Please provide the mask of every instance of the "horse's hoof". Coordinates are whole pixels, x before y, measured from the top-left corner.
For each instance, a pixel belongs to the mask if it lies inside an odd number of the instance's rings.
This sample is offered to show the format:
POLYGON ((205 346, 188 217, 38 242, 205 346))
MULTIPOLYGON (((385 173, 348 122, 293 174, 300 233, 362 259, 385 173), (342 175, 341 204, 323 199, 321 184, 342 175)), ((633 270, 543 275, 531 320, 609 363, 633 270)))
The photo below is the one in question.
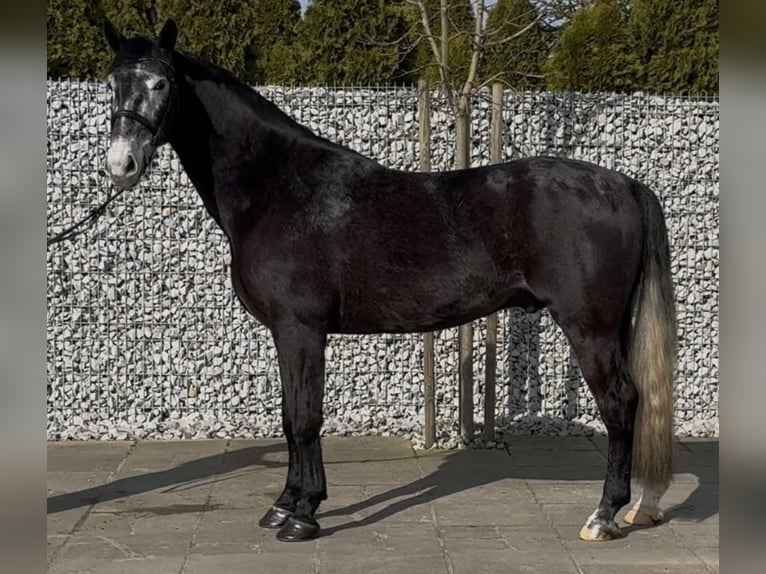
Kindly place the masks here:
POLYGON ((259 521, 259 526, 263 528, 274 529, 282 527, 293 514, 288 510, 277 506, 272 506, 259 521))
POLYGON ((579 538, 586 541, 607 541, 623 537, 623 533, 614 521, 606 521, 597 517, 591 516, 586 523, 581 529, 579 533, 579 538))
POLYGON ((316 537, 321 529, 319 525, 314 519, 299 519, 291 516, 289 519, 279 531, 276 536, 278 540, 288 542, 310 540, 316 537))
POLYGON ((627 513, 624 518, 624 521, 628 524, 640 526, 652 526, 660 523, 663 519, 663 513, 661 510, 642 507, 637 502, 627 513))

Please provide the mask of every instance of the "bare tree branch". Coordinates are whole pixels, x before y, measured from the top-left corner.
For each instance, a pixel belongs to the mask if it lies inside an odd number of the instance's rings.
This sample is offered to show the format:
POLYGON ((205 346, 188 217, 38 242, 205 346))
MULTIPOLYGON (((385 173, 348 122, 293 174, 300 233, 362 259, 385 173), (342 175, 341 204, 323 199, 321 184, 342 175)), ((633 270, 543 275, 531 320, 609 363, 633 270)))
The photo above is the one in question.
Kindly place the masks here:
POLYGON ((451 74, 449 66, 449 31, 448 8, 448 0, 440 0, 441 44, 441 48, 442 58, 440 63, 442 70, 442 79, 449 93, 448 98, 452 104, 452 96, 450 86, 452 82, 451 74))
POLYGON ((514 88, 513 84, 504 78, 506 76, 511 75, 531 78, 542 79, 546 77, 545 75, 524 72, 513 70, 503 70, 505 71, 495 73, 490 77, 482 81, 477 88, 477 92, 479 92, 488 86, 496 82, 502 83, 504 85, 509 88, 514 88))
MULTIPOLYGON (((414 31, 421 25, 417 22, 413 22, 409 27, 401 36, 391 41, 377 40, 369 36, 360 39, 363 44, 373 46, 388 46, 399 45, 405 42, 414 36, 414 31)), ((415 38, 415 43, 418 43, 427 34, 418 34, 415 38)))
POLYGON ((436 38, 431 31, 430 21, 425 4, 422 0, 404 0, 409 4, 416 6, 420 12, 421 18, 421 24, 425 33, 424 36, 428 39, 437 63, 440 60, 438 48, 436 44, 436 38))
POLYGON ((474 35, 473 39, 472 48, 471 60, 467 78, 462 90, 463 97, 468 98, 473 90, 478 71, 478 66, 482 51, 482 47, 484 27, 484 0, 479 0, 479 5, 477 11, 474 35))
POLYGON ((537 24, 542 20, 542 16, 538 16, 535 20, 531 22, 513 34, 504 38, 501 40, 494 41, 490 41, 486 42, 485 46, 489 46, 500 45, 507 43, 521 36, 537 24))
MULTIPOLYGON (((486 0, 470 0, 475 20, 473 30, 463 29, 452 20, 454 0, 440 0, 437 14, 429 13, 427 0, 403 0, 418 9, 419 15, 418 24, 422 32, 415 45, 420 41, 427 41, 434 58, 434 64, 424 64, 423 70, 437 69, 448 105, 457 113, 465 113, 471 98, 482 88, 508 74, 529 77, 542 77, 534 74, 504 71, 489 78, 480 80, 480 70, 485 52, 489 47, 506 44, 520 37, 544 20, 544 15, 533 9, 524 14, 506 15, 497 27, 488 31, 487 26, 490 12, 496 8, 496 4, 488 7, 486 0), (465 77, 455 78, 456 72, 451 69, 449 48, 452 41, 459 40, 465 37, 470 37, 469 65, 465 77), (507 33, 508 25, 517 22, 516 31, 511 34, 507 33), (522 26, 522 22, 528 19, 533 13, 536 17, 522 26), (434 35, 434 29, 437 25, 440 29, 439 33, 434 35)), ((588 2, 593 0, 568 0, 572 2, 588 2)))
MULTIPOLYGON (((434 56, 440 75, 443 84, 448 86, 450 78, 446 60, 442 56, 436 42, 436 37, 432 34, 427 8, 424 0, 406 0, 406 2, 416 6, 420 13, 420 20, 424 31, 434 56)), ((452 94, 447 90, 448 102, 452 105, 452 94)), ((441 40, 442 38, 442 49, 444 46, 444 31, 442 28, 441 40)), ((442 0, 443 5, 447 0, 442 0)), ((443 52, 446 57, 446 50, 443 52)))
POLYGON ((543 20, 543 16, 537 12, 533 7, 531 10, 522 14, 518 14, 514 16, 508 15, 497 25, 491 30, 487 28, 485 31, 485 35, 487 38, 496 36, 505 33, 507 25, 517 22, 523 22, 528 17, 533 16, 537 17, 537 21, 543 20))

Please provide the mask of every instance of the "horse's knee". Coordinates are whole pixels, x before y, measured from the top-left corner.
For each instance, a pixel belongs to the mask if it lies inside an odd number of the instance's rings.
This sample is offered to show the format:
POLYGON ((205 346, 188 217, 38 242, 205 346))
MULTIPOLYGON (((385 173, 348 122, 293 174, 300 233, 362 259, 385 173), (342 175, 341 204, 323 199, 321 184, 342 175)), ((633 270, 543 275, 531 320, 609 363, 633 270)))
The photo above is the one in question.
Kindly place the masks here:
POLYGON ((321 413, 310 413, 308 414, 299 414, 291 424, 291 435, 296 445, 309 445, 315 443, 319 438, 323 421, 323 417, 321 413))

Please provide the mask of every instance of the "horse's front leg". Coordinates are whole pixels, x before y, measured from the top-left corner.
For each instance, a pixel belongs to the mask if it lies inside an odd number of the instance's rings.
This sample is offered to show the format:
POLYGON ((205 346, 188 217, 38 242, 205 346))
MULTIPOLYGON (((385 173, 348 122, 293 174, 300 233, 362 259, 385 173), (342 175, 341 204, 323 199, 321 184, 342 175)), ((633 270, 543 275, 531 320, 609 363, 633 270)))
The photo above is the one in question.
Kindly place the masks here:
POLYGON ((289 464, 285 488, 272 506, 258 522, 261 527, 269 529, 280 529, 295 511, 300 494, 300 479, 299 464, 297 458, 297 451, 291 431, 292 427, 286 412, 284 399, 282 405, 282 415, 283 429, 288 446, 289 464))
POLYGON ((326 334, 320 330, 310 328, 296 321, 284 324, 274 330, 274 337, 277 349, 282 385, 283 425, 289 448, 289 468, 285 490, 262 521, 282 522, 277 538, 284 541, 306 540, 316 537, 320 529, 314 517, 320 502, 327 498, 325 473, 322 460, 320 433, 323 417, 322 412, 326 334))

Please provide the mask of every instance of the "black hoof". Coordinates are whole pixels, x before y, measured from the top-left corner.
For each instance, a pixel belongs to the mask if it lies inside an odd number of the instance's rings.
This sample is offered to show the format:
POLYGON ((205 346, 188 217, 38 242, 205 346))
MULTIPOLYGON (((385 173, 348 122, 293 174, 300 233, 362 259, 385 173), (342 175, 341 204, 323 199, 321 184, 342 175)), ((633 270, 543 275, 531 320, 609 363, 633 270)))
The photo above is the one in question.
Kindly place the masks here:
POLYGON ((298 519, 291 517, 278 532, 276 536, 278 540, 288 542, 310 540, 316 537, 321 529, 319 525, 314 519, 298 519))
POLYGON ((270 529, 274 529, 282 527, 288 520, 292 514, 289 510, 276 506, 272 506, 259 521, 259 527, 270 529))

